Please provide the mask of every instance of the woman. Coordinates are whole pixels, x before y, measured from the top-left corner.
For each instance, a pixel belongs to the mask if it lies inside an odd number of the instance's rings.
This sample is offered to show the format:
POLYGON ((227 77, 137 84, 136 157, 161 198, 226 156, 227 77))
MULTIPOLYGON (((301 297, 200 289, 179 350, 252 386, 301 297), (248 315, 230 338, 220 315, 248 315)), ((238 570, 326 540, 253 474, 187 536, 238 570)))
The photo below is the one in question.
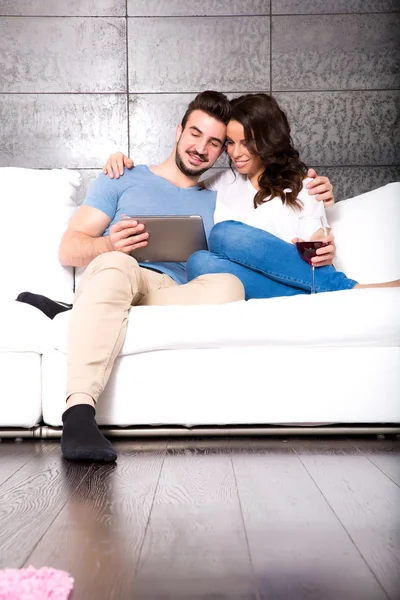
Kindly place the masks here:
MULTIPOLYGON (((307 168, 299 159, 299 154, 293 146, 287 117, 273 97, 266 94, 247 94, 231 101, 232 113, 227 128, 226 147, 232 167, 205 180, 203 184, 206 188, 217 191, 217 201, 214 219, 215 223, 209 238, 209 251, 199 252, 191 256, 187 264, 188 280, 207 273, 231 273, 239 277, 245 288, 246 298, 265 298, 310 293, 311 285, 311 268, 299 255, 295 246, 297 224, 301 216, 320 216, 328 228, 323 204, 308 194, 307 186, 311 180, 306 178, 307 168)), ((315 288, 317 292, 350 289, 357 287, 398 286, 400 281, 381 284, 362 285, 340 273, 332 266, 323 266, 315 271, 315 288)), ((110 158, 105 168, 106 172, 116 159, 110 158)), ((321 230, 320 239, 327 239, 321 230)), ((324 254, 322 248, 317 254, 324 254)))

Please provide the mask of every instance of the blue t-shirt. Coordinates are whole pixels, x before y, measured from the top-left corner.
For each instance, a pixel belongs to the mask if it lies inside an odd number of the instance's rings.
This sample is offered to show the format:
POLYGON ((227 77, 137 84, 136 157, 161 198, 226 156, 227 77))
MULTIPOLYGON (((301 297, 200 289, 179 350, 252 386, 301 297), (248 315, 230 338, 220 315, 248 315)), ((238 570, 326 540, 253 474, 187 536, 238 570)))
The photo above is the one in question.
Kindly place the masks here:
MULTIPOLYGON (((111 222, 103 235, 108 235, 111 226, 118 221, 123 214, 147 216, 154 215, 191 215, 196 214, 202 216, 207 239, 212 226, 216 200, 216 193, 196 186, 189 188, 179 188, 167 180, 151 172, 147 166, 139 165, 130 170, 126 169, 123 176, 118 179, 112 179, 101 173, 90 187, 83 204, 99 209, 110 217, 111 222)), ((152 267, 170 276, 178 283, 187 283, 186 263, 147 263, 140 263, 144 267, 152 267)))

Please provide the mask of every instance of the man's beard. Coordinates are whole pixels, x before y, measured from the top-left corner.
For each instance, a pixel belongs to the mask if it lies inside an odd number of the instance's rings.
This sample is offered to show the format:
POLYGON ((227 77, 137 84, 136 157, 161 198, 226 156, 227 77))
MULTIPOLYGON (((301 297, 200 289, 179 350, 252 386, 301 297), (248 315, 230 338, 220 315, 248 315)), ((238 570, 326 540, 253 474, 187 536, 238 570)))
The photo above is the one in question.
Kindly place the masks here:
POLYGON ((184 164, 182 157, 179 151, 179 147, 177 146, 175 154, 175 161, 178 168, 185 176, 194 177, 199 177, 209 169, 209 166, 202 169, 196 169, 188 167, 184 164))

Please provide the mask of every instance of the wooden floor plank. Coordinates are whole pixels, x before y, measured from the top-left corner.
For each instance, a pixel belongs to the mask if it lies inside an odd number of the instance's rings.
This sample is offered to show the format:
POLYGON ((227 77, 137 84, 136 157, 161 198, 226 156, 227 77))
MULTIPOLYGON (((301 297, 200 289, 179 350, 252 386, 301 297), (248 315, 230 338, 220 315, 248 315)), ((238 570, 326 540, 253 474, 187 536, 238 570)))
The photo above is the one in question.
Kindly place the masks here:
MULTIPOLYGON (((0 568, 11 567, 21 567, 40 539, 45 533, 67 501, 68 491, 62 477, 62 459, 60 453, 59 444, 43 442, 42 450, 37 449, 31 459, 4 482, 0 489, 0 568)), ((86 476, 88 467, 84 467, 81 471, 75 473, 68 477, 68 488, 72 489, 77 486, 82 478, 86 476)), ((21 448, 25 458, 26 448, 21 448)))
POLYGON ((256 573, 261 598, 279 600, 337 600, 341 598, 355 600, 375 600, 387 598, 360 554, 292 449, 290 445, 283 440, 263 439, 249 439, 246 445, 241 442, 231 442, 233 462, 252 560, 256 573))
POLYGON ((363 438, 359 439, 355 438, 350 441, 360 450, 360 452, 364 455, 395 483, 400 487, 400 440, 394 440, 386 439, 382 440, 378 439, 367 439, 363 438))
POLYGON ((220 599, 248 599, 257 598, 252 570, 228 445, 225 440, 197 440, 192 438, 172 442, 169 446, 160 479, 149 523, 135 580, 136 599, 155 599, 164 598, 194 600, 199 598, 220 599))
POLYGON ((34 456, 42 452, 42 442, 24 442, 20 443, 6 440, 2 440, 0 444, 0 486, 11 476, 15 473, 34 456))
MULTIPOLYGON (((165 440, 161 442, 136 443, 132 442, 113 443, 119 454, 116 465, 93 465, 80 486, 72 488, 66 504, 26 563, 39 567, 46 565, 65 570, 71 573, 75 580, 73 600, 131 600, 133 596, 133 584, 134 574, 167 444, 165 440)), ((81 465, 68 463, 66 481, 74 481, 73 473, 79 471, 81 465)))
POLYGON ((315 439, 311 441, 299 440, 293 442, 293 446, 299 457, 338 517, 389 597, 393 600, 398 600, 400 587, 400 488, 355 448, 353 444, 334 439, 315 439))

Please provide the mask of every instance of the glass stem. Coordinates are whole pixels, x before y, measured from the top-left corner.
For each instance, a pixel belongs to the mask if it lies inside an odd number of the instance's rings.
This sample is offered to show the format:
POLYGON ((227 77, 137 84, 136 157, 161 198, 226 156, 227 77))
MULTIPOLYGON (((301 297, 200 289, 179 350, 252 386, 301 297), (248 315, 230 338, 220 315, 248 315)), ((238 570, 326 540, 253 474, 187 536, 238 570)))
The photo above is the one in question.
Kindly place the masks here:
POLYGON ((315 294, 315 268, 313 264, 312 266, 312 279, 311 294, 315 294))

